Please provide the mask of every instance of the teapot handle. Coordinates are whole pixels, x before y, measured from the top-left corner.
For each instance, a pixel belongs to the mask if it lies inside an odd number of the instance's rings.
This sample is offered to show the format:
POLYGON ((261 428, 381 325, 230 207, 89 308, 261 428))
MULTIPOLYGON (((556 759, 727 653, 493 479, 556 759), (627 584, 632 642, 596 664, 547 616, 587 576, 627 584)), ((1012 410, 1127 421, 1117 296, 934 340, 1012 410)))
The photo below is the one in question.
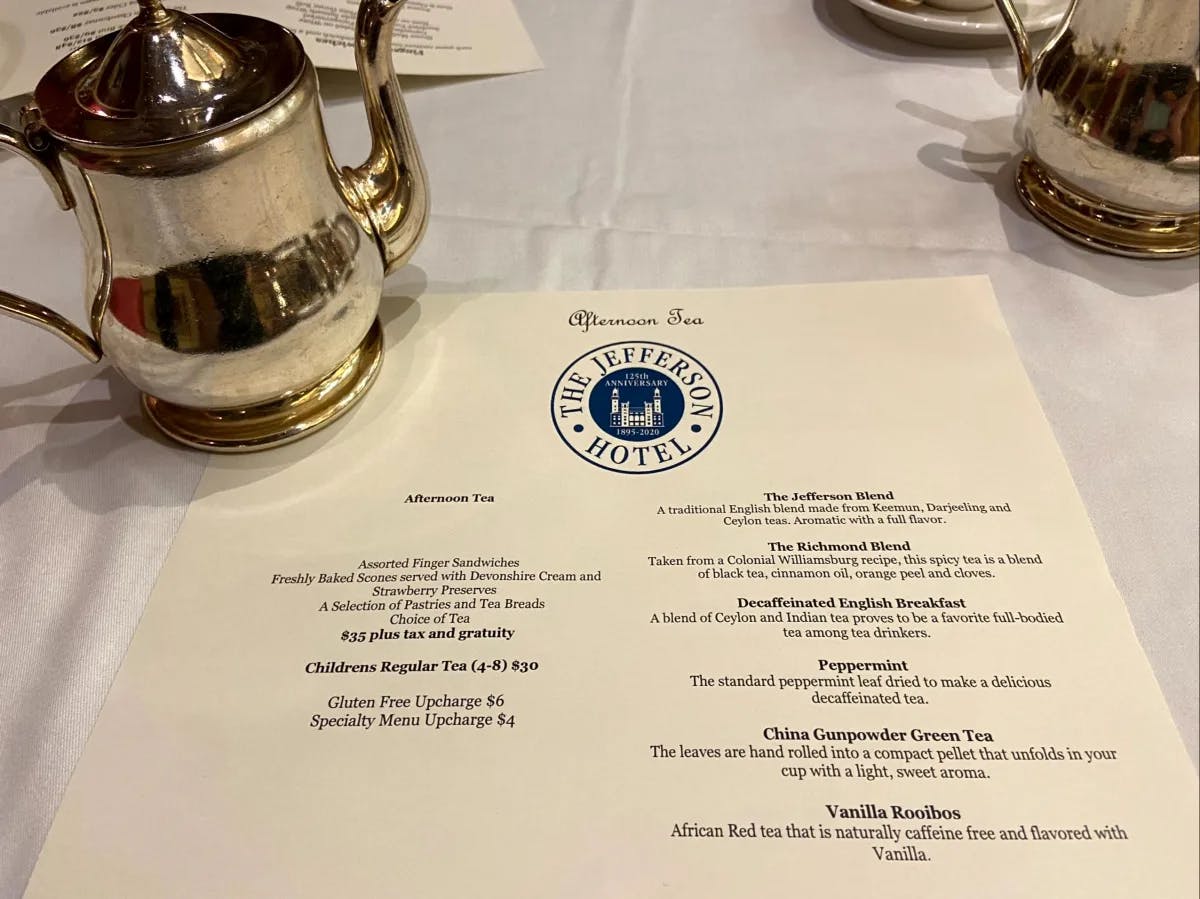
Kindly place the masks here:
POLYGON ((407 0, 361 0, 357 17, 355 55, 372 141, 368 159, 361 166, 342 170, 352 196, 347 199, 352 208, 359 209, 374 231, 388 274, 405 264, 415 251, 427 227, 429 216, 429 194, 427 177, 393 65, 393 37, 397 16, 407 0))
POLYGON ((1033 58, 1027 32, 1011 0, 994 0, 1007 29, 1011 42, 1018 57, 1018 64, 1019 86, 1023 89, 1026 85, 1031 75, 1033 66, 1033 58))
MULTIPOLYGON (((90 361, 98 363, 102 354, 98 339, 99 317, 107 306, 108 296, 111 286, 111 262, 107 242, 102 240, 102 272, 98 293, 93 303, 92 330, 90 334, 50 308, 0 289, 0 313, 34 325, 57 335, 72 346, 90 361)), ((11 151, 31 162, 42 174, 62 210, 69 210, 75 207, 75 200, 65 179, 54 147, 34 128, 27 127, 24 134, 0 122, 0 147, 11 151)), ((88 184, 89 198, 95 209, 95 199, 88 184)))

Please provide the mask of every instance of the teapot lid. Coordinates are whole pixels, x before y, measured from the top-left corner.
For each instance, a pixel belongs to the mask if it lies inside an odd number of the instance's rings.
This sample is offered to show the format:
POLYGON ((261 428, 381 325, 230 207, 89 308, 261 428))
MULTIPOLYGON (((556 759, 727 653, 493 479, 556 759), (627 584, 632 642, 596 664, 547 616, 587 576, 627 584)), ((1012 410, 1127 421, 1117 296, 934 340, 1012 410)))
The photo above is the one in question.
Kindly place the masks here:
POLYGON ((225 14, 191 15, 164 8, 159 0, 139 0, 140 13, 120 31, 95 40, 66 56, 44 76, 33 93, 45 127, 67 140, 110 146, 145 145, 190 137, 223 127, 264 107, 286 92, 301 74, 307 61, 298 38, 280 25, 248 16, 225 14))

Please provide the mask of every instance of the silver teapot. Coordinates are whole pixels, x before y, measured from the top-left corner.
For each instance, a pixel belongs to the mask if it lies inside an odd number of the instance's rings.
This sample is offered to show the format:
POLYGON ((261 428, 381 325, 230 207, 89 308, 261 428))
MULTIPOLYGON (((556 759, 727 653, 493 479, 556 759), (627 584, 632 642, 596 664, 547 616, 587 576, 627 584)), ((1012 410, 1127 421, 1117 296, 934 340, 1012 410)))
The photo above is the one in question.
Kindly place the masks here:
POLYGON ((1044 223, 1071 239, 1108 252, 1135 257, 1158 258, 1192 255, 1200 249, 1200 96, 1197 79, 1200 68, 1200 10, 1194 0, 1072 0, 1058 28, 1035 59, 1012 0, 995 0, 1018 52, 1023 95, 1018 127, 1027 151, 1017 171, 1017 189, 1025 205, 1044 223))
POLYGON ((162 431, 184 444, 216 451, 249 451, 294 440, 334 420, 360 399, 379 371, 383 337, 377 317, 384 275, 408 261, 427 227, 428 195, 425 172, 391 63, 392 30, 403 0, 363 0, 357 13, 356 56, 373 140, 368 160, 357 168, 339 168, 331 158, 322 124, 315 71, 296 36, 278 24, 240 14, 188 15, 163 8, 159 0, 139 0, 140 12, 124 29, 93 41, 64 57, 41 79, 21 117, 22 130, 0 126, 0 144, 37 165, 62 209, 74 209, 83 234, 90 305, 86 330, 40 304, 0 291, 0 311, 38 325, 65 339, 93 362, 103 356, 143 393, 143 409, 162 431))

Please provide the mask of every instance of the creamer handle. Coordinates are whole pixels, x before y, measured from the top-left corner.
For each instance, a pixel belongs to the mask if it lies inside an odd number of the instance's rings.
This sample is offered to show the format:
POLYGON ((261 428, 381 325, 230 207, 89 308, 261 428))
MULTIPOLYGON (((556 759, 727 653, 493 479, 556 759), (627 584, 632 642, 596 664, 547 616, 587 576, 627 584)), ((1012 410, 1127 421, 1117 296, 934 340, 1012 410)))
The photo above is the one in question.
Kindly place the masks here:
MULTIPOLYGON (((93 334, 88 333, 55 311, 43 305, 0 290, 0 313, 25 321, 59 336, 92 362, 97 362, 101 357, 101 349, 95 334, 98 330, 98 322, 92 321, 93 334)), ((0 122, 0 146, 25 158, 39 170, 62 210, 71 210, 76 203, 64 178, 55 149, 36 129, 28 129, 23 133, 0 122)), ((103 296, 98 296, 92 306, 93 310, 106 308, 111 283, 110 260, 105 246, 100 290, 103 296)))
POLYGON ((1011 0, 994 0, 1009 34, 1010 40, 1018 56, 1018 63, 1019 85, 1023 90, 1031 75, 1032 71, 1033 59, 1027 32, 1011 0))

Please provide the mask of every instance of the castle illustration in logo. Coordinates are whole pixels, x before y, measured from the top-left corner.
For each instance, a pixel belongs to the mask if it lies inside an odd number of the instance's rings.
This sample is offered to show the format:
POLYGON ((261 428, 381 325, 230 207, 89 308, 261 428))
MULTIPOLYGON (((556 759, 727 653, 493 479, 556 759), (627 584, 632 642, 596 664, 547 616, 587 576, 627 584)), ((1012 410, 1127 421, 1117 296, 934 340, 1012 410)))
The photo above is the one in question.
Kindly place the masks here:
POLYGON ((588 404, 589 412, 596 427, 609 436, 641 443, 655 440, 677 425, 685 410, 685 398, 679 386, 668 376, 658 371, 642 366, 631 366, 610 371, 595 381, 588 404))
POLYGON ((619 387, 614 387, 612 391, 610 423, 610 427, 650 427, 661 428, 664 422, 662 408, 662 397, 660 388, 654 387, 652 399, 643 402, 640 410, 632 410, 632 401, 621 402, 619 387))

